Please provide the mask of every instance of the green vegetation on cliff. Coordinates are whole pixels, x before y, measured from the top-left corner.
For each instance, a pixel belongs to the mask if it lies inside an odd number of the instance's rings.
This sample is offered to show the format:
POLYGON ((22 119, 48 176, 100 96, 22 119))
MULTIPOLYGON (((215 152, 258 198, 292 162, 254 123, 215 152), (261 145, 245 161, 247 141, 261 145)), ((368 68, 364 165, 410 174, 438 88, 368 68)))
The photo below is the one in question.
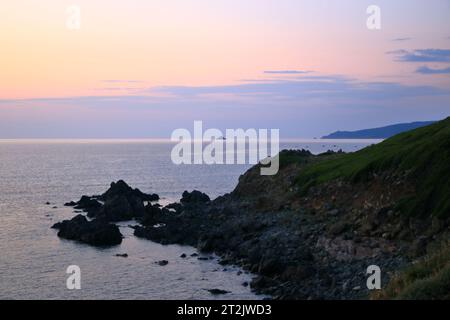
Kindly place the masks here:
POLYGON ((421 300, 446 300, 450 299, 450 247, 447 245, 432 254, 422 259, 395 277, 384 290, 374 294, 372 298, 379 299, 421 300))
MULTIPOLYGON (((450 247, 448 241, 449 237, 450 207, 450 117, 446 119, 428 126, 399 134, 382 142, 353 153, 330 153, 317 157, 293 153, 280 153, 280 164, 302 163, 298 170, 295 181, 300 197, 318 193, 308 192, 332 181, 345 181, 356 190, 370 190, 370 186, 377 181, 383 181, 382 185, 398 192, 395 201, 395 210, 402 219, 379 224, 372 231, 371 236, 376 237, 378 229, 391 224, 400 226, 402 230, 410 228, 409 221, 419 221, 420 228, 414 228, 412 240, 421 238, 427 249, 415 256, 417 260, 404 270, 397 270, 396 275, 382 291, 376 293, 371 297, 378 299, 450 299, 450 247), (436 221, 442 222, 442 227, 432 227, 436 221), (402 190, 412 190, 402 194, 402 190)), ((366 211, 370 218, 375 219, 378 213, 366 211)), ((343 196, 338 189, 333 189, 338 198, 343 196)), ((350 222, 356 218, 349 212, 350 222)), ((399 234, 386 227, 392 235, 399 234)))
POLYGON ((407 173, 410 181, 417 191, 413 197, 403 199, 398 205, 402 213, 422 217, 430 215, 445 218, 450 217, 450 117, 446 119, 425 127, 402 133, 377 144, 354 153, 342 154, 307 165, 299 174, 296 181, 301 193, 306 193, 310 187, 325 182, 338 179, 343 179, 355 182, 367 181, 371 176, 385 172, 402 174, 407 173))

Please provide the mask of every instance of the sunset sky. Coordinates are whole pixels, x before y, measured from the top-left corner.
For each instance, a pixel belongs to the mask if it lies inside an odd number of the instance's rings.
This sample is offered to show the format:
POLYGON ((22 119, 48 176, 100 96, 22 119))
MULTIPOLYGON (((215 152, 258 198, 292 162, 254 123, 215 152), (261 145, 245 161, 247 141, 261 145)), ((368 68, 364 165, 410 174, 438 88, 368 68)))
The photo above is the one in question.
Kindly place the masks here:
POLYGON ((132 138, 169 137, 173 129, 192 126, 194 120, 203 120, 207 127, 230 128, 279 128, 282 138, 319 136, 340 129, 349 130, 417 120, 436 120, 450 115, 450 0, 378 0, 374 1, 354 0, 148 0, 106 1, 16 0, 1 3, 0 11, 0 138, 132 138), (381 8, 381 30, 368 30, 366 8, 373 3, 381 8), (78 5, 80 9, 80 30, 70 30, 66 24, 70 14, 65 10, 71 5, 78 5))

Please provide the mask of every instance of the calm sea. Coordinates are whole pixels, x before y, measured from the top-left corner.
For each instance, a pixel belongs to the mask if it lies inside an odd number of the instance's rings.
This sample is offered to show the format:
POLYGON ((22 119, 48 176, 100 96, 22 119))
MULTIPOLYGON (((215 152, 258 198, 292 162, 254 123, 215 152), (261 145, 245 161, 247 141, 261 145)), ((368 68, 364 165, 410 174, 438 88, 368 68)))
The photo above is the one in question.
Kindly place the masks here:
MULTIPOLYGON (((238 267, 221 267, 216 259, 201 261, 194 257, 180 258, 181 253, 191 254, 197 251, 193 248, 174 245, 164 246, 134 237, 128 222, 120 225, 125 238, 122 245, 106 249, 101 249, 57 238, 55 230, 50 228, 54 223, 74 216, 72 209, 62 206, 66 201, 77 200, 84 194, 90 195, 104 192, 112 181, 122 179, 145 192, 159 193, 163 203, 179 200, 182 191, 196 189, 206 192, 213 198, 233 190, 240 175, 248 169, 249 165, 189 165, 177 166, 171 163, 170 155, 172 144, 159 141, 135 140, 0 140, 0 299, 212 299, 216 298, 237 299, 261 299, 241 284, 251 280, 252 274, 238 274, 238 267), (81 269, 81 290, 67 290, 66 285, 66 268, 70 265, 78 265, 81 269), (231 291, 225 296, 213 296, 206 290, 216 288, 231 291), (169 260, 168 266, 158 266, 154 261, 169 260), (130 256, 124 259, 114 255, 126 253, 130 256)), ((354 151, 378 141, 343 141, 303 140, 281 144, 282 148, 305 148, 317 153, 331 149, 335 150, 354 151)))

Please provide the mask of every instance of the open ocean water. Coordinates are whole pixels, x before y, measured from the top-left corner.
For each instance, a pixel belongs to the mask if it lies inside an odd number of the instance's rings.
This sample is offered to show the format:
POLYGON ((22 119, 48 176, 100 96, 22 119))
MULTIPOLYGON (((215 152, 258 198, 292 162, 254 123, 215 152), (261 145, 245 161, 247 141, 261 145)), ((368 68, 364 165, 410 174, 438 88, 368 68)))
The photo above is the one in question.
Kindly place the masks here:
MULTIPOLYGON (((204 262, 189 255, 197 251, 193 248, 175 245, 165 246, 134 237, 128 225, 135 222, 120 223, 120 228, 125 237, 121 245, 109 248, 98 248, 58 238, 55 230, 50 228, 54 223, 75 216, 71 208, 64 207, 63 203, 73 200, 77 201, 83 194, 90 195, 104 193, 112 181, 123 179, 133 187, 148 193, 157 193, 162 197, 161 204, 179 200, 183 191, 196 189, 205 192, 213 198, 233 190, 240 177, 251 165, 188 165, 176 166, 171 161, 170 154, 173 144, 167 142, 144 140, 0 140, 0 299, 235 299, 261 299, 241 284, 251 280, 252 275, 245 273, 238 275, 239 268, 219 265, 216 258, 204 262), (70 265, 78 265, 81 269, 81 290, 67 290, 66 285, 66 268, 70 265), (206 290, 215 288, 231 291, 225 295, 213 296, 206 290), (169 260, 168 266, 158 266, 154 261, 169 260), (129 258, 115 257, 119 253, 127 253, 129 258), (179 258, 182 253, 187 253, 188 259, 179 258)), ((315 153, 341 149, 350 152, 379 141, 375 140, 300 140, 295 142, 281 143, 281 149, 308 149, 315 153)))

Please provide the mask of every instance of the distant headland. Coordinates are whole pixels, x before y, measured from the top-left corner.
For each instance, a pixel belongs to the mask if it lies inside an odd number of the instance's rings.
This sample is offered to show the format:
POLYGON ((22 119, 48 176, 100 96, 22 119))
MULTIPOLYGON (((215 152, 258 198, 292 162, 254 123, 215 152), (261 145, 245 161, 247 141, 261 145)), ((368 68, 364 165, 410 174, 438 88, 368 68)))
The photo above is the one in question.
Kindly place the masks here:
POLYGON ((421 122, 404 123, 391 125, 381 127, 361 130, 353 131, 337 131, 326 136, 323 136, 322 139, 384 139, 389 138, 397 134, 429 125, 434 123, 436 121, 425 121, 421 122))

